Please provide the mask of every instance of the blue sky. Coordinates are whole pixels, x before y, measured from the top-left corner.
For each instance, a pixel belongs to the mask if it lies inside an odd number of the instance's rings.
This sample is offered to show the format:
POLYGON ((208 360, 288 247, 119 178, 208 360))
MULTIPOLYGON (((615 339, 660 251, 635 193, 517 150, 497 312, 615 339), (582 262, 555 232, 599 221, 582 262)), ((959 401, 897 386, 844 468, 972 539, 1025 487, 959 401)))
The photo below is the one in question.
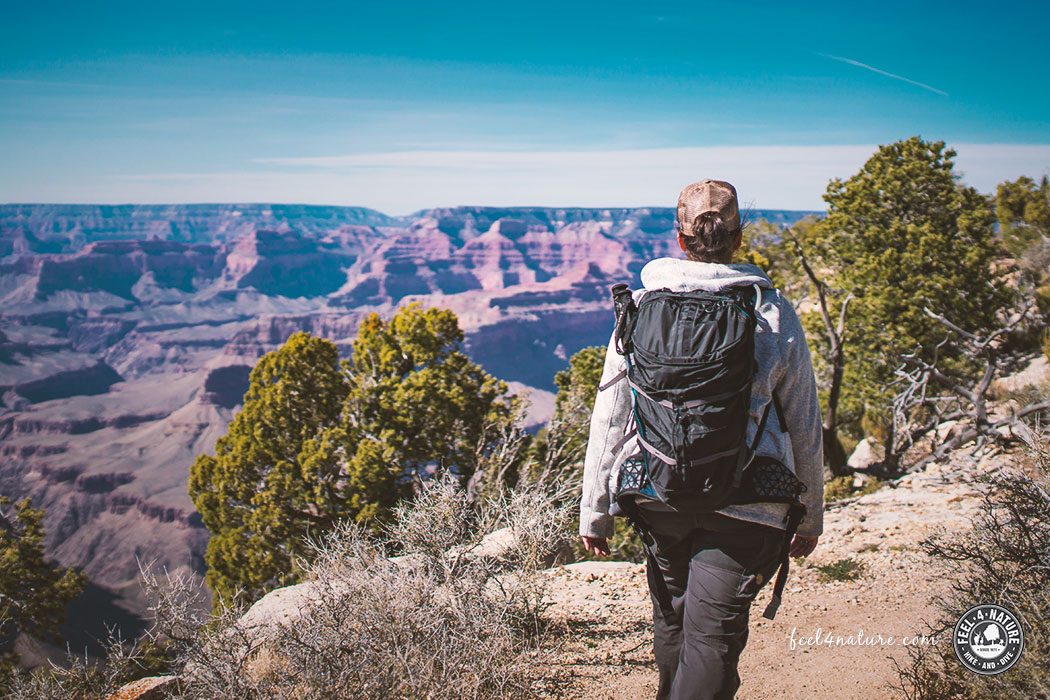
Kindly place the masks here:
POLYGON ((960 2, 796 3, 388 2, 14 2, 3 0, 0 51, 0 202, 108 202, 269 201, 366 205, 392 213, 459 204, 616 206, 669 204, 688 180, 706 177, 734 179, 743 199, 760 208, 819 208, 827 179, 854 172, 875 145, 916 134, 954 144, 965 180, 987 192, 1001 179, 1050 172, 1050 91, 1044 51, 1050 4, 960 2))

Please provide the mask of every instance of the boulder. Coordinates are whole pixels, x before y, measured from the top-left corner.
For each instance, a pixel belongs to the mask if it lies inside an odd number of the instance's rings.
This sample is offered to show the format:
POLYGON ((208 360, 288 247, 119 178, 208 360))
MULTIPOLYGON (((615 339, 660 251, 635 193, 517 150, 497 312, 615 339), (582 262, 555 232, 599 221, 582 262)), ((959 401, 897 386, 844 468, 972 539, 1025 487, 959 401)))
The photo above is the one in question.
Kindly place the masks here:
POLYGON ((846 462, 850 468, 855 470, 868 468, 880 460, 876 453, 874 443, 869 439, 863 439, 856 447, 846 462))
POLYGON ((858 473, 853 475, 852 487, 854 491, 862 489, 871 481, 871 477, 866 474, 858 473))
POLYGON ((268 593, 254 603, 237 622, 237 627, 250 637, 267 637, 269 632, 283 625, 293 624, 303 617, 306 611, 310 609, 311 602, 316 600, 319 592, 319 584, 315 581, 304 582, 276 589, 268 593))

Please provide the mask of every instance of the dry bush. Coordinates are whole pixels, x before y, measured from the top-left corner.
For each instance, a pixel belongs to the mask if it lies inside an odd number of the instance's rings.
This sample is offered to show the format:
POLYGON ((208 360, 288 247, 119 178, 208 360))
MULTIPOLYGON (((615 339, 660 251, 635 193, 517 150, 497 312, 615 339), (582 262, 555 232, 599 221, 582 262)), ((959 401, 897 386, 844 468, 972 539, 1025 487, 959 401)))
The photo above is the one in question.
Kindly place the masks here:
POLYGON ((143 579, 152 600, 151 613, 155 623, 146 638, 132 645, 114 641, 104 662, 70 659, 68 666, 17 677, 8 696, 16 700, 104 699, 126 681, 157 671, 146 660, 161 655, 181 681, 168 697, 190 700, 238 698, 257 699, 335 700, 341 698, 509 698, 531 696, 535 665, 540 662, 546 576, 542 572, 569 536, 570 509, 539 489, 529 487, 472 503, 455 481, 425 483, 414 502, 398 506, 391 521, 378 536, 348 522, 309 543, 313 554, 302 565, 307 575, 289 609, 282 609, 260 629, 242 621, 244 610, 231 608, 208 612, 209 593, 199 578, 143 571, 143 579))
POLYGON ((998 603, 1014 611, 1024 630, 1025 646, 1021 660, 1011 669, 998 676, 980 676, 964 669, 956 658, 950 641, 936 647, 914 648, 907 667, 898 667, 900 695, 915 700, 940 700, 950 698, 1013 700, 1050 699, 1050 451, 1045 437, 1025 432, 1031 459, 1019 472, 1002 472, 987 479, 989 488, 970 531, 931 538, 922 545, 951 578, 950 592, 939 601, 940 615, 931 632, 949 641, 956 622, 966 610, 978 603, 998 603))
POLYGON ((69 652, 63 665, 52 664, 29 671, 17 671, 8 678, 5 686, 0 688, 6 700, 68 700, 72 698, 90 700, 107 698, 124 684, 132 680, 149 675, 156 669, 160 651, 147 641, 129 642, 123 639, 115 632, 111 632, 104 645, 105 660, 101 662, 86 655, 77 655, 69 652))
POLYGON ((414 503, 400 506, 379 538, 353 525, 345 525, 311 543, 314 554, 306 566, 309 592, 294 621, 275 627, 265 640, 229 621, 203 626, 197 643, 187 647, 181 658, 186 671, 179 698, 240 698, 511 698, 529 695, 531 671, 539 651, 545 578, 540 572, 568 533, 569 512, 538 490, 517 491, 473 506, 456 483, 444 481, 425 485, 414 503), (485 534, 506 527, 498 547, 485 534))

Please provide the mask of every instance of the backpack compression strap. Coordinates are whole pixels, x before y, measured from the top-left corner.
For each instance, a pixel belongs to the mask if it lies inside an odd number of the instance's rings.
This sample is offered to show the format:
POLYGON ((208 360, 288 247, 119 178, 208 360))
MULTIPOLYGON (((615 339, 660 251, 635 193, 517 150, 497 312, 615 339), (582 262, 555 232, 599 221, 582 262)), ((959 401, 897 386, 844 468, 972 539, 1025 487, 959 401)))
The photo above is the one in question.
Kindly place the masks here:
POLYGON ((608 381, 603 384, 599 385, 598 390, 599 392, 604 391, 609 388, 615 384, 619 381, 627 377, 627 369, 625 368, 618 373, 608 381))

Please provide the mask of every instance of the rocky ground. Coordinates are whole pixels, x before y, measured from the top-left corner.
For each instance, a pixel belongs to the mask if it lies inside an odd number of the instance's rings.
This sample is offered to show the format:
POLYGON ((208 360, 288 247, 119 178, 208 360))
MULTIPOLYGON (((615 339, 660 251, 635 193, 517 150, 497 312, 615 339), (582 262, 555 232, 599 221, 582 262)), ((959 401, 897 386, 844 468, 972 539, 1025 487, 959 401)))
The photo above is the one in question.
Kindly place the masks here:
MULTIPOLYGON (((778 697, 790 700, 822 697, 869 700, 895 697, 895 661, 906 662, 909 644, 950 643, 945 639, 922 638, 937 615, 934 599, 946 587, 945 572, 921 551, 920 542, 936 532, 965 532, 980 506, 980 477, 1009 463, 1010 457, 986 455, 977 459, 960 451, 950 463, 934 465, 866 495, 834 503, 825 514, 825 532, 814 555, 795 561, 782 607, 773 622, 759 616, 771 593, 768 585, 760 594, 753 611, 750 639, 739 667, 743 682, 738 699, 778 697), (820 568, 853 561, 858 576, 838 581, 820 568)), ((652 698, 656 692, 656 673, 651 654, 651 609, 647 593, 644 565, 617 561, 585 561, 548 569, 550 616, 553 622, 534 688, 542 697, 584 699, 652 698)), ((257 602, 240 623, 270 625, 300 607, 310 583, 277 590, 257 602)), ((114 699, 162 697, 163 691, 149 684, 173 682, 169 676, 127 685, 114 699)))
MULTIPOLYGON (((980 501, 974 476, 994 469, 1001 459, 972 460, 962 455, 952 463, 933 466, 874 493, 831 507, 825 517, 825 532, 814 555, 793 566, 783 604, 774 622, 760 617, 772 587, 763 589, 753 610, 750 639, 739 666, 743 682, 737 698, 890 698, 896 677, 893 662, 908 658, 903 639, 922 635, 935 613, 932 599, 943 589, 943 577, 919 549, 920 540, 939 530, 958 531, 966 528, 980 501), (851 581, 828 580, 817 568, 850 558, 861 565, 860 577, 851 581), (817 634, 834 637, 893 638, 894 643, 831 646, 803 644, 817 634)), ((550 693, 559 698, 642 698, 655 696, 656 673, 651 654, 650 609, 643 565, 621 562, 581 562, 552 570, 552 614, 562 624, 556 635, 558 650, 550 669, 550 693)))

